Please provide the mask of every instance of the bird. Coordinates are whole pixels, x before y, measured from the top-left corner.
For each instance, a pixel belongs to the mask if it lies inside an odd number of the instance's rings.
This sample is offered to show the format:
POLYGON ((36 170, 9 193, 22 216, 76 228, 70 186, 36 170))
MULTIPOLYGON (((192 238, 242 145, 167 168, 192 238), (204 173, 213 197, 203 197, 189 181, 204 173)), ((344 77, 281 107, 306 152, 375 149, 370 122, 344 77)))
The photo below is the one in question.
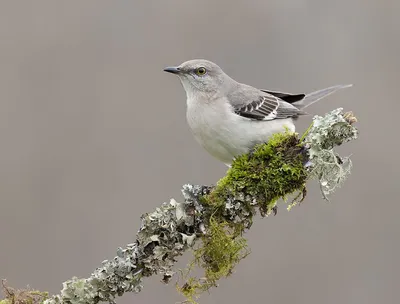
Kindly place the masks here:
POLYGON ((243 154, 250 152, 257 144, 266 143, 274 134, 287 131, 295 132, 295 121, 301 116, 309 114, 303 110, 312 104, 337 91, 352 86, 351 84, 333 86, 306 94, 295 94, 261 89, 236 81, 225 73, 217 64, 205 59, 193 59, 182 63, 177 66, 171 66, 164 68, 165 72, 172 73, 178 77, 186 93, 186 117, 188 125, 196 140, 209 154, 230 167, 234 159, 243 154))

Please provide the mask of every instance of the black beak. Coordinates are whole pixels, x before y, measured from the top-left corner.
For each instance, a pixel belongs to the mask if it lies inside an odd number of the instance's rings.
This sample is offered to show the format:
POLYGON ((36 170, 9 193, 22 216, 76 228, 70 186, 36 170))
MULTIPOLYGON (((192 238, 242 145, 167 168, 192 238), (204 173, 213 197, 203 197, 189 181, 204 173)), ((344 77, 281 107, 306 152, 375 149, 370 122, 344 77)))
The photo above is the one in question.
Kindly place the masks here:
POLYGON ((168 72, 174 74, 179 74, 180 72, 180 71, 179 67, 167 67, 163 70, 166 72, 168 72))

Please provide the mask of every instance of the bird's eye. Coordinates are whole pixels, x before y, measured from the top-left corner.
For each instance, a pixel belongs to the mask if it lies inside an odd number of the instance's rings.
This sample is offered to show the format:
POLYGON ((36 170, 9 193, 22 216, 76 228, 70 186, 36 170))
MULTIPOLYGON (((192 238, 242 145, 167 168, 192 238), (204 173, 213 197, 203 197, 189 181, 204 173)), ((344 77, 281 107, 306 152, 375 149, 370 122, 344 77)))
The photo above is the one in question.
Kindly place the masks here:
POLYGON ((206 70, 204 67, 200 67, 196 69, 195 72, 197 75, 201 76, 205 75, 207 71, 206 70))

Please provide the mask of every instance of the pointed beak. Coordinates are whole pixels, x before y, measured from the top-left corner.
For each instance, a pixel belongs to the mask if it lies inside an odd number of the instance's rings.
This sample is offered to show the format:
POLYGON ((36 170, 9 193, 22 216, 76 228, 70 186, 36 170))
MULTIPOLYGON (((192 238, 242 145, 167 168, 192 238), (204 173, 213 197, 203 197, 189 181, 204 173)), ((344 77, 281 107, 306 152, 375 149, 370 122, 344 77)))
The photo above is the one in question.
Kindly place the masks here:
POLYGON ((179 67, 167 67, 163 70, 166 72, 168 72, 174 74, 179 74, 180 72, 180 71, 179 67))

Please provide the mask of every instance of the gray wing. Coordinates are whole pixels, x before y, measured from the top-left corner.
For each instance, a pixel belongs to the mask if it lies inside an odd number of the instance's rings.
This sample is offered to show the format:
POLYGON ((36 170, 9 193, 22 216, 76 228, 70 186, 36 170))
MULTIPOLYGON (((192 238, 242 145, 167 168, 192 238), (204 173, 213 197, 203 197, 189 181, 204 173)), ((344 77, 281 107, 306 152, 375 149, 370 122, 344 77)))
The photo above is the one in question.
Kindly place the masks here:
POLYGON ((242 85, 228 95, 228 99, 236 114, 244 117, 256 120, 268 120, 290 118, 294 118, 300 115, 307 114, 293 105, 285 101, 278 97, 271 94, 246 85, 242 85))

